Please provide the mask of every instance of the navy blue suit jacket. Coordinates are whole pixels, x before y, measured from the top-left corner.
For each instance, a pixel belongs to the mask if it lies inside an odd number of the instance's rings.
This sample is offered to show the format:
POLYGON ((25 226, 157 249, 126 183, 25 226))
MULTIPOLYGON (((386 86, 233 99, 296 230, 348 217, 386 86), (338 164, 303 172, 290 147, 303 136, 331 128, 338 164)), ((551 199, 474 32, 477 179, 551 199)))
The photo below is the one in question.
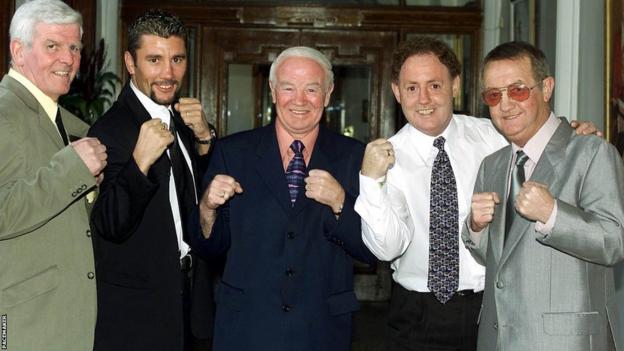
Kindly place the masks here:
POLYGON ((307 169, 322 169, 332 174, 345 189, 346 195, 343 211, 337 221, 329 207, 307 198, 301 191, 294 207, 291 206, 287 183, 276 136, 275 125, 271 125, 221 139, 216 146, 204 179, 206 187, 216 174, 229 174, 241 184, 243 191, 217 210, 217 217, 209 240, 204 240, 197 227, 194 246, 207 256, 227 254, 222 281, 217 290, 217 310, 215 324, 214 347, 216 351, 249 350, 350 350, 352 312, 360 308, 353 290, 353 258, 370 263, 375 262, 375 258, 364 245, 361 238, 360 218, 352 209, 359 190, 358 177, 364 150, 362 143, 321 128, 307 169))

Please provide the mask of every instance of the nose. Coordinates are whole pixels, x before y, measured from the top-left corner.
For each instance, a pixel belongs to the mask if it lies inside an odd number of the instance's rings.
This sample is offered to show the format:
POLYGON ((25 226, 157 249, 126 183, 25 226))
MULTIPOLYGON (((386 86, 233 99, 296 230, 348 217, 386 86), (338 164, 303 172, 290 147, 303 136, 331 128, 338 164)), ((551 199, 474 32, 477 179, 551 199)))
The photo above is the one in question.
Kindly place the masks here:
POLYGON ((419 104, 424 105, 426 105, 430 103, 431 101, 429 92, 427 88, 426 87, 424 88, 420 88, 418 94, 418 100, 419 104))
POLYGON ((164 64, 164 65, 163 69, 161 73, 161 77, 165 79, 171 79, 173 76, 173 65, 171 62, 167 61, 164 64))
POLYGON ((59 61, 70 66, 74 64, 75 56, 79 55, 79 53, 76 54, 76 53, 72 51, 72 48, 68 47, 65 48, 60 50, 59 51, 59 61))
POLYGON ((509 97, 506 90, 502 92, 501 100, 499 104, 500 106, 500 110, 504 112, 512 110, 515 106, 515 102, 509 97))
POLYGON ((294 102, 299 105, 304 105, 306 102, 307 101, 305 91, 302 89, 297 89, 295 93, 295 97, 294 102))

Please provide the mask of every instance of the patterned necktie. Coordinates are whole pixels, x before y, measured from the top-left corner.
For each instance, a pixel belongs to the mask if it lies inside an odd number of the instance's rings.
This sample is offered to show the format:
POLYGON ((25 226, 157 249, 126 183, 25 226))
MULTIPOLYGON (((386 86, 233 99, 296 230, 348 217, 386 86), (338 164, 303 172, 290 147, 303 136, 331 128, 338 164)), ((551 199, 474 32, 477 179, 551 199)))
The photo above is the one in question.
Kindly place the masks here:
POLYGON ((458 225, 458 203, 455 177, 447 154, 444 150, 445 139, 439 136, 433 143, 439 150, 434 162, 431 176, 429 248, 428 288, 442 304, 446 303, 458 289, 459 271, 459 263, 458 242, 459 238, 458 225))
POLYGON ((507 240, 509 231, 515 217, 515 210, 514 205, 516 196, 521 188, 525 180, 524 166, 529 158, 522 150, 518 150, 516 154, 516 160, 515 165, 512 169, 510 180, 509 195, 506 204, 505 233, 504 242, 507 240))
POLYGON ((63 141, 66 146, 69 144, 68 139, 61 116, 60 111, 60 109, 57 109, 57 112, 55 120, 56 125, 63 141))
POLYGON ((187 218, 193 210, 196 204, 196 196, 194 186, 193 178, 180 146, 180 141, 178 137, 177 129, 183 122, 177 120, 172 113, 169 125, 171 133, 174 137, 174 141, 169 146, 169 154, 178 201, 178 205, 183 226, 183 238, 188 243, 188 237, 186 227, 187 218))
POLYGON ((298 195, 299 189, 303 187, 306 166, 303 154, 303 151, 305 147, 300 140, 294 140, 290 146, 290 149, 294 152, 294 156, 289 163, 286 171, 286 175, 291 201, 291 205, 293 208, 298 195))

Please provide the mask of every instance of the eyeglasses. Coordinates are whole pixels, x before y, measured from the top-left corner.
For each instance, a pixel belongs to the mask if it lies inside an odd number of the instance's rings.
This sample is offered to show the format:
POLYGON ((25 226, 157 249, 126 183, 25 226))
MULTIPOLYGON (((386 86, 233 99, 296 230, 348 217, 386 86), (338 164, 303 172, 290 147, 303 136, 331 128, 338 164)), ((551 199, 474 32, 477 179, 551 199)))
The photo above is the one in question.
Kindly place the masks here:
POLYGON ((507 96, 515 101, 520 102, 527 100, 529 98, 531 90, 539 85, 543 82, 540 82, 535 85, 531 87, 527 87, 525 84, 517 83, 512 84, 504 88, 492 88, 482 92, 482 97, 484 101, 488 106, 493 107, 499 104, 502 98, 502 95, 505 90, 507 92, 507 96))

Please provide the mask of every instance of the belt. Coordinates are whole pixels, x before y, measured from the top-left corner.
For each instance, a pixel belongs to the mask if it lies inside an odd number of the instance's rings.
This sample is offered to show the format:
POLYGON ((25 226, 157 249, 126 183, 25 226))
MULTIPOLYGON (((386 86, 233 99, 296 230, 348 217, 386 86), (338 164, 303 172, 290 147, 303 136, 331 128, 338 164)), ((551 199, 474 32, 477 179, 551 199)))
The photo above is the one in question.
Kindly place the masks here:
POLYGON ((186 272, 190 271, 192 267, 193 263, 192 256, 189 254, 186 255, 180 259, 180 267, 181 271, 186 272))
POLYGON ((477 294, 482 294, 483 292, 484 291, 466 290, 460 290, 455 293, 455 295, 464 297, 465 296, 469 296, 477 294))

